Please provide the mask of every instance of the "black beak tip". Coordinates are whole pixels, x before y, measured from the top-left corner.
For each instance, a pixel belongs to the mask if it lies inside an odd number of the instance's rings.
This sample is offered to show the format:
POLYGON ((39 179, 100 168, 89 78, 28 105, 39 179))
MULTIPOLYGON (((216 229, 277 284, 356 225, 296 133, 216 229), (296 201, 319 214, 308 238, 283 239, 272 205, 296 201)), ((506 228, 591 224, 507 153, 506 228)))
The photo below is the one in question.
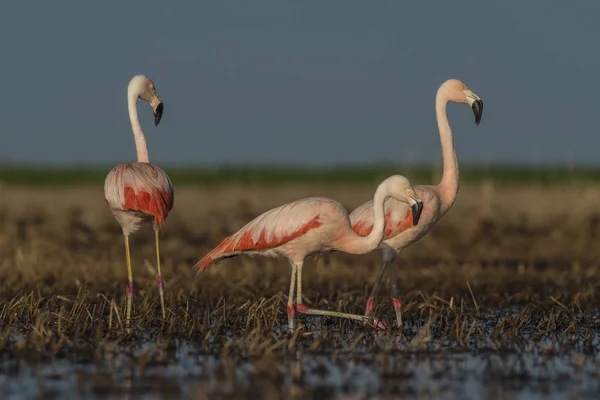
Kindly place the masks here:
POLYGON ((415 226, 418 224, 421 214, 423 207, 423 202, 419 202, 411 206, 412 212, 413 222, 413 226, 415 226))
POLYGON ((482 100, 475 100, 472 105, 472 109, 474 113, 476 126, 477 125, 479 125, 481 120, 483 109, 483 104, 482 100))
POLYGON ((157 126, 158 125, 162 117, 163 109, 163 104, 161 101, 154 112, 154 114, 155 120, 154 118, 155 126, 157 126))

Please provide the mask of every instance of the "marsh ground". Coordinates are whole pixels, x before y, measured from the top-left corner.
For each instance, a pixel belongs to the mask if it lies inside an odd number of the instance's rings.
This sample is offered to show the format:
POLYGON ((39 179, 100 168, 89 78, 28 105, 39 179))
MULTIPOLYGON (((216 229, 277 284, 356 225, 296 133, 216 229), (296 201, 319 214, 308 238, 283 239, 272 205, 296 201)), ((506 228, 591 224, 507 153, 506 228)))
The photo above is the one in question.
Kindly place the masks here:
MULTIPOLYGON (((190 267, 217 242, 263 211, 292 199, 314 195, 331 196, 351 210, 372 195, 375 185, 321 185, 296 184, 277 186, 225 186, 209 188, 177 188, 176 206, 165 227, 161 249, 166 287, 167 318, 163 322, 157 300, 152 232, 148 228, 131 239, 135 286, 133 335, 126 335, 122 324, 126 275, 123 240, 118 226, 104 206, 101 188, 75 187, 0 187, 0 385, 6 398, 320 398, 597 398, 600 388, 600 246, 599 188, 569 185, 563 187, 463 185, 454 208, 424 240, 406 250, 400 261, 399 284, 405 311, 405 329, 377 332, 352 321, 300 316, 301 327, 292 335, 286 334, 285 304, 290 269, 284 260, 242 257, 225 260, 198 276, 190 267)), ((361 313, 380 264, 378 252, 363 256, 336 254, 318 262, 307 260, 304 276, 306 302, 317 308, 361 313)), ((378 315, 391 323, 393 314, 386 284, 380 293, 378 315)))

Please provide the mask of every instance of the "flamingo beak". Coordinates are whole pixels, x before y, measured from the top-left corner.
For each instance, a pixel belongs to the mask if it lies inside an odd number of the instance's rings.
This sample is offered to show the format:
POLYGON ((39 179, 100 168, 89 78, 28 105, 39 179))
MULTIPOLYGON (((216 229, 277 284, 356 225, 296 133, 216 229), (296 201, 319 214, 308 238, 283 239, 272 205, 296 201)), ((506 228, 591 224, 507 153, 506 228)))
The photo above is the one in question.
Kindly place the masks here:
POLYGON ((483 108, 483 103, 481 99, 478 99, 474 100, 471 106, 475 117, 475 122, 478 126, 481 120, 483 108))
POLYGON ((411 207, 413 219, 413 226, 417 225, 420 218, 423 207, 423 203, 422 202, 418 202, 412 206, 411 207))
POLYGON ((154 121, 156 127, 159 123, 161 119, 163 111, 163 104, 161 101, 157 106, 154 111, 154 121))
POLYGON ((418 197, 409 196, 408 200, 411 207, 412 214, 413 220, 413 226, 416 226, 418 224, 423 208, 423 204, 418 197))

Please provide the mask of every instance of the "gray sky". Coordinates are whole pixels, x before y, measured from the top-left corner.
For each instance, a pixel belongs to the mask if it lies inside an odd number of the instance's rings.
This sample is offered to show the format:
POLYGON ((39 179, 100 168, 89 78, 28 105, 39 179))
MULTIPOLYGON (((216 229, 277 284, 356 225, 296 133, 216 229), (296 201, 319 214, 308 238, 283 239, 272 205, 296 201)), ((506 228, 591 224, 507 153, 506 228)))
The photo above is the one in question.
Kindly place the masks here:
POLYGON ((0 162, 113 164, 135 160, 134 143, 127 114, 126 86, 133 74, 144 73, 153 79, 166 107, 160 126, 154 128, 151 107, 140 102, 140 117, 148 140, 151 161, 160 164, 286 163, 320 165, 351 163, 438 161, 441 156, 433 98, 439 85, 447 78, 459 78, 484 99, 483 121, 478 128, 467 105, 450 105, 449 111, 459 162, 598 163, 599 135, 595 121, 599 106, 597 98, 600 55, 598 50, 600 2, 592 0, 572 2, 553 0, 455 1, 309 1, 261 0, 173 2, 153 0, 55 1, 14 1, 3 4, 0 14, 0 136, 0 162))

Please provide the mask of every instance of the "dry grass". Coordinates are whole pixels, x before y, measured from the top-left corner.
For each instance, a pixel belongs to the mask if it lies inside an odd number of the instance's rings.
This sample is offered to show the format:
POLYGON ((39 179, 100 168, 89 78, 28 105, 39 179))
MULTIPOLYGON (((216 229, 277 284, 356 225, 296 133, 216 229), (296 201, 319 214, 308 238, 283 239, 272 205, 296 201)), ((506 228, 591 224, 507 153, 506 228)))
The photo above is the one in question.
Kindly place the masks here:
MULTIPOLYGON (((157 297, 152 234, 149 228, 132 239, 135 288, 132 337, 125 335, 123 319, 126 272, 122 237, 118 226, 104 206, 101 189, 6 189, 0 192, 0 351, 21 358, 72 357, 74 349, 81 358, 106 363, 124 352, 130 357, 132 368, 142 371, 150 365, 174 362, 174 349, 180 339, 192 339, 198 354, 252 360, 252 374, 277 392, 282 386, 296 392, 306 382, 296 366, 303 354, 353 354, 353 361, 368 356, 385 369, 380 358, 400 350, 407 352, 437 352, 442 356, 451 350, 488 351, 519 351, 533 345, 548 353, 573 349, 584 357, 597 358, 599 345, 597 312, 600 293, 598 188, 526 188, 462 187, 457 204, 426 238, 406 251, 400 262, 399 288, 405 309, 406 327, 402 340, 396 332, 377 333, 352 321, 300 316, 302 328, 292 335, 285 334, 285 301, 290 269, 284 260, 242 257, 225 260, 197 277, 190 266, 221 239, 264 210, 295 198, 317 195, 332 196, 350 209, 371 196, 373 186, 324 187, 296 186, 273 188, 182 189, 177 192, 175 209, 166 224, 161 248, 165 281, 166 321, 162 321, 157 297)), ((317 308, 361 313, 380 264, 378 253, 358 257, 336 254, 317 265, 308 260, 304 276, 306 303, 317 308)), ((380 294, 378 314, 391 321, 392 312, 386 285, 380 294)), ((232 372, 222 366, 219 373, 224 380, 232 372)))

